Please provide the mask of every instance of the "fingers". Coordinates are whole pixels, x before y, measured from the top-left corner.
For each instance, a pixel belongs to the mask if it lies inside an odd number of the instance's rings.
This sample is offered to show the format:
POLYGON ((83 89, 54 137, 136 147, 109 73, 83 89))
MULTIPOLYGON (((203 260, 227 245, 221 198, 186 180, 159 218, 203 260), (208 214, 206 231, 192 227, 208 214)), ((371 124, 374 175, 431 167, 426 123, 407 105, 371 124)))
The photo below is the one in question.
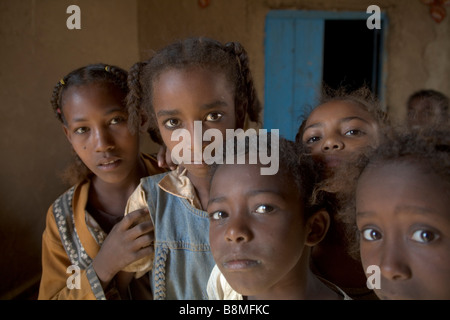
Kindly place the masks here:
POLYGON ((167 149, 165 145, 161 145, 157 153, 157 156, 158 166, 162 168, 168 168, 166 161, 166 151, 167 149))
POLYGON ((152 221, 144 221, 146 222, 142 222, 131 228, 127 231, 129 239, 136 239, 146 234, 152 233, 153 234, 154 227, 152 221))
POLYGON ((123 232, 125 232, 124 236, 128 241, 132 241, 137 244, 132 247, 139 248, 144 247, 150 245, 150 243, 154 241, 154 226, 149 214, 148 209, 140 209, 129 213, 122 221, 127 219, 121 227, 123 232))
POLYGON ((153 251, 154 238, 154 234, 155 233, 151 232, 142 235, 136 239, 133 243, 134 250, 137 251, 148 247, 151 246, 153 251))
POLYGON ((136 210, 129 213, 117 224, 118 228, 122 229, 123 230, 129 229, 134 226, 141 222, 146 221, 151 221, 150 216, 148 209, 149 208, 142 208, 137 210, 136 210))
POLYGON ((170 169, 171 170, 175 170, 177 166, 172 160, 171 153, 168 149, 167 149, 165 153, 165 160, 167 164, 167 165, 170 169))
POLYGON ((167 168, 171 170, 172 170, 176 169, 177 165, 173 162, 171 157, 171 153, 164 144, 159 149, 157 155, 158 166, 162 168, 167 168))

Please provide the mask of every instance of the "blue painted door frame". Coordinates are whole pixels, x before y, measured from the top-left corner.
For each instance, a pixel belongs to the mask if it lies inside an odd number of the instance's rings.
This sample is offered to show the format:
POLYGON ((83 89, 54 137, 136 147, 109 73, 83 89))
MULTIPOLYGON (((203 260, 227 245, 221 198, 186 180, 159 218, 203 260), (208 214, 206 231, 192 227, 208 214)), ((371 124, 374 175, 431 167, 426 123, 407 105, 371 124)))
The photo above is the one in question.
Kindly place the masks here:
MULTIPOLYGON (((303 118, 315 104, 319 95, 322 82, 325 21, 335 19, 349 20, 354 19, 365 20, 371 15, 364 12, 339 12, 317 11, 276 10, 267 13, 265 27, 265 74, 263 127, 267 129, 280 129, 280 135, 293 141, 303 118)), ((380 90, 379 96, 380 100, 384 100, 384 80, 385 74, 382 75, 379 86, 380 90)), ((381 48, 383 48, 383 41, 387 26, 386 16, 382 13, 383 27, 383 34, 381 48)), ((385 59, 384 55, 381 64, 385 59)))

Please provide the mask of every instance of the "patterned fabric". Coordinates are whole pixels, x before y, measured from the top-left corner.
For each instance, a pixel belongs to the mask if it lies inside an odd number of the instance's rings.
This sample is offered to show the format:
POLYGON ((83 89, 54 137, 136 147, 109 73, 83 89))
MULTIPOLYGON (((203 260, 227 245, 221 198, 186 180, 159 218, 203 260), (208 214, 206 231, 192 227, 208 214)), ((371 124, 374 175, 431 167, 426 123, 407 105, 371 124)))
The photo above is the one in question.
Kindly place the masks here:
MULTIPOLYGON (((92 259, 87 254, 80 240, 75 226, 74 215, 72 209, 72 202, 75 186, 74 186, 55 201, 53 208, 53 212, 57 226, 63 245, 72 264, 87 270, 87 276, 93 292, 95 296, 98 300, 107 300, 99 280, 92 266, 92 259)), ((97 232, 88 226, 89 230, 94 234, 97 234, 95 238, 98 239, 104 238, 97 232)))
MULTIPOLYGON (((42 273, 38 297, 39 300, 86 300, 121 299, 115 279, 103 290, 100 282, 92 265, 93 260, 98 253, 107 235, 91 215, 86 211, 91 183, 87 180, 67 190, 51 205, 46 216, 46 226, 42 236, 42 273), (69 279, 79 281, 79 287, 73 287, 69 285, 69 279), (68 270, 71 265, 77 266, 79 270, 68 270), (76 279, 70 275, 74 271, 79 273, 76 279)), ((152 299, 148 275, 137 279, 132 279, 128 289, 127 298, 136 299, 152 299)), ((143 160, 150 175, 166 171, 158 167, 156 158, 146 154, 141 154, 143 160)))

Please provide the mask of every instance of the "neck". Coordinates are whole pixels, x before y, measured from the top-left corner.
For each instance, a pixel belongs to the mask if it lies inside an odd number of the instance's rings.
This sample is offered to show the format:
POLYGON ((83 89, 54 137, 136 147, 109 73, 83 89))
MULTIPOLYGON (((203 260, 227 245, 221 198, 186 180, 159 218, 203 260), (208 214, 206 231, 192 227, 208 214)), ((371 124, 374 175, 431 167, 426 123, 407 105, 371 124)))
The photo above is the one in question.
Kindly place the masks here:
POLYGON ((94 177, 91 186, 89 193, 89 202, 96 208, 109 214, 121 216, 124 214, 126 203, 129 197, 139 184, 141 178, 148 175, 145 165, 142 159, 139 158, 138 164, 136 165, 135 169, 131 171, 127 178, 117 183, 109 183, 94 177))
POLYGON ((354 259, 348 254, 348 245, 340 241, 331 242, 326 239, 314 247, 312 253, 312 266, 316 273, 324 278, 341 287, 350 288, 366 288, 366 283, 367 279, 363 268, 361 262, 354 259))
POLYGON ((309 267, 309 249, 306 249, 296 266, 285 276, 273 286, 265 291, 256 295, 247 297, 248 300, 317 300, 340 299, 340 296, 326 285, 313 274, 309 267))
POLYGON ((187 172, 187 176, 190 180, 194 187, 201 204, 203 210, 206 210, 207 205, 209 200, 210 178, 210 177, 207 170, 197 171, 193 172, 189 170, 187 172))

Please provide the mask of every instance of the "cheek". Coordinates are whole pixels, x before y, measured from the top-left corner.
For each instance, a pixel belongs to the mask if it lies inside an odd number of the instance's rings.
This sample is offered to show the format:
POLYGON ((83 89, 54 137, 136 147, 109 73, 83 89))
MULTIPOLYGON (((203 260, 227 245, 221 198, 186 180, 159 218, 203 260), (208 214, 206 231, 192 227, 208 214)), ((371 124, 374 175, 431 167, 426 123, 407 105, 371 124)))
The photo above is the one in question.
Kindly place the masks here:
POLYGON ((305 242, 305 229, 302 222, 295 219, 290 219, 277 224, 276 222, 271 223, 266 225, 264 229, 260 228, 259 237, 263 240, 262 243, 267 244, 271 244, 270 247, 276 248, 275 253, 276 254, 279 248, 284 248, 284 250, 280 250, 286 252, 288 251, 295 255, 296 252, 300 252, 305 242))
POLYGON ((215 259, 218 259, 221 255, 221 246, 224 245, 225 241, 220 227, 218 227, 216 223, 210 223, 209 230, 209 239, 210 243, 211 251, 215 259))
POLYGON ((119 141, 123 148, 125 148, 133 150, 139 149, 140 142, 140 138, 138 133, 134 135, 132 135, 127 129, 124 133, 119 136, 117 141, 119 141))
POLYGON ((374 265, 378 266, 380 265, 379 256, 380 252, 377 249, 375 245, 368 243, 363 242, 361 241, 359 246, 360 250, 360 254, 361 260, 364 270, 368 270, 367 269, 369 266, 374 265))
POLYGON ((88 151, 89 147, 87 139, 82 139, 79 137, 72 137, 71 142, 72 147, 79 157, 83 160, 83 158, 85 158, 88 151))

